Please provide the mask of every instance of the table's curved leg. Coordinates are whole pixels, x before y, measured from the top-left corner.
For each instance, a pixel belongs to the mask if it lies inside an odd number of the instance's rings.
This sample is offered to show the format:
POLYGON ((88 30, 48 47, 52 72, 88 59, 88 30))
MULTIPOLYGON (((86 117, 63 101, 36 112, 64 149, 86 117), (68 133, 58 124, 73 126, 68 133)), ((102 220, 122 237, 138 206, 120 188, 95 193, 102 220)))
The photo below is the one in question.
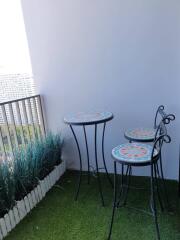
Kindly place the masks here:
POLYGON ((113 187, 113 184, 107 169, 105 158, 104 149, 104 138, 105 134, 106 122, 105 122, 103 127, 102 142, 102 153, 104 166, 106 173, 108 179, 112 187, 113 187))
POLYGON ((87 154, 88 168, 88 185, 90 182, 90 165, 89 156, 89 152, 87 138, 85 126, 83 125, 84 136, 85 138, 86 150, 87 154))
POLYGON ((79 156, 80 164, 80 171, 79 175, 78 186, 77 191, 75 197, 75 202, 77 200, 79 193, 81 183, 82 177, 82 161, 80 149, 78 141, 74 131, 72 125, 70 125, 71 130, 73 134, 77 147, 79 156))
POLYGON ((104 200, 102 190, 101 182, 100 177, 98 164, 97 153, 97 124, 95 124, 95 136, 94 134, 95 140, 95 159, 96 165, 97 177, 99 189, 100 194, 102 203, 103 207, 104 205, 104 200))

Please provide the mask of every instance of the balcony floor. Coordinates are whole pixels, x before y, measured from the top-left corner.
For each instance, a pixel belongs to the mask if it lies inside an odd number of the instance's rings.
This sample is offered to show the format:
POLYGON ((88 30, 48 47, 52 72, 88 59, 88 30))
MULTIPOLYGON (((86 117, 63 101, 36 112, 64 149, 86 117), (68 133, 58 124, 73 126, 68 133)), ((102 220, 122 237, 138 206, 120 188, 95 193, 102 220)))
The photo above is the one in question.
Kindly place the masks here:
MULTIPOLYGON (((75 172, 67 172, 61 181, 49 192, 45 198, 9 235, 5 240, 89 240, 103 240, 107 239, 110 218, 111 214, 112 198, 112 189, 110 188, 103 175, 103 184, 106 206, 105 208, 101 207, 99 196, 97 188, 96 180, 94 177, 89 187, 86 183, 86 176, 83 176, 83 182, 78 201, 76 203, 73 198, 77 177, 75 172)), ((155 230, 152 217, 140 212, 127 208, 121 208, 117 210, 113 230, 112 240, 150 240, 155 239, 155 230)), ((159 216, 158 216, 160 227, 161 239, 166 240, 176 240, 180 239, 180 210, 176 210, 173 214, 159 212, 159 216)), ((149 196, 149 192, 142 190, 132 190, 129 191, 128 204, 130 206, 139 207, 148 210, 149 196)), ((168 181, 168 189, 171 200, 172 206, 177 209, 180 201, 177 200, 177 183, 173 181, 168 181)), ((148 186, 149 182, 147 178, 139 177, 133 177, 133 184, 136 185, 148 186)))

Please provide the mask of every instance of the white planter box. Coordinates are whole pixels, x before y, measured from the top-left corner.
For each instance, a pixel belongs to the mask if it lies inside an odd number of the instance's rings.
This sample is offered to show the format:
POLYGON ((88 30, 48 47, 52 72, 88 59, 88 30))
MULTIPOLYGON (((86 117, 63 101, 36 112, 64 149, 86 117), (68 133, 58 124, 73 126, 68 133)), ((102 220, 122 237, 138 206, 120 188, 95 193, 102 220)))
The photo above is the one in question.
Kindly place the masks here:
POLYGON ((3 238, 3 236, 1 232, 0 233, 0 240, 4 239, 3 238))
POLYGON ((55 168, 52 172, 51 177, 52 181, 52 185, 54 185, 56 181, 55 172, 55 168))
POLYGON ((10 210, 9 212, 9 216, 12 229, 16 226, 16 224, 14 216, 13 210, 10 210))
POLYGON ((25 208, 25 204, 23 198, 21 201, 17 201, 17 206, 19 214, 20 220, 22 220, 25 216, 27 213, 25 208))
POLYGON ((33 205, 34 208, 36 206, 37 202, 36 197, 33 189, 31 192, 32 201, 33 205))
POLYGON ((12 228, 11 229, 10 219, 8 214, 5 214, 4 218, 6 226, 7 232, 10 232, 12 228))
POLYGON ((34 206, 33 207, 33 202, 31 193, 30 192, 27 196, 29 203, 30 208, 31 210, 34 206))
POLYGON ((23 219, 37 204, 39 202, 44 198, 46 194, 59 179, 64 173, 66 169, 66 166, 64 161, 62 161, 57 167, 56 165, 54 169, 47 177, 40 181, 36 188, 35 188, 21 200, 16 202, 16 205, 6 214, 5 214, 3 218, 0 218, 0 240, 1 240, 23 219))
POLYGON ((26 211, 28 214, 30 211, 30 206, 29 201, 27 195, 26 197, 25 195, 24 200, 26 211))
POLYGON ((54 169, 50 174, 49 176, 50 178, 50 186, 52 187, 53 186, 55 182, 54 181, 53 173, 54 169))
POLYGON ((55 178, 57 182, 59 180, 58 173, 58 167, 56 165, 55 170, 55 178))
POLYGON ((48 178, 46 177, 45 177, 44 181, 46 192, 46 194, 49 190, 48 178))
POLYGON ((18 211, 17 206, 14 206, 13 208, 13 212, 16 225, 20 222, 20 219, 18 211))
POLYGON ((42 199, 44 197, 46 193, 46 189, 45 182, 43 179, 41 182, 40 180, 40 186, 42 194, 42 199))
POLYGON ((51 185, 51 181, 50 174, 47 176, 48 186, 48 190, 50 190, 52 183, 51 185))
POLYGON ((34 190, 35 196, 37 202, 38 204, 40 200, 38 190, 37 186, 34 190))
POLYGON ((41 201, 43 197, 42 194, 41 187, 40 186, 40 182, 39 185, 37 187, 38 194, 39 196, 39 200, 41 201))
POLYGON ((0 221, 1 232, 3 237, 5 237, 6 236, 8 232, 7 231, 5 222, 4 218, 1 218, 0 221))

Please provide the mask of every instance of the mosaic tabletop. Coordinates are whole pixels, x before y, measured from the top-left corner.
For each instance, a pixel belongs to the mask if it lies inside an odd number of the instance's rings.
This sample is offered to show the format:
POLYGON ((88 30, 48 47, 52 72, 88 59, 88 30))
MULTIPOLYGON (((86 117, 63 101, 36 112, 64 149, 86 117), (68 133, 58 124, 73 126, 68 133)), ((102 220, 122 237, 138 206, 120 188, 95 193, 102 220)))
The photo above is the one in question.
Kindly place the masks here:
POLYGON ((125 135, 126 138, 130 140, 141 141, 153 141, 155 137, 156 130, 153 128, 145 128, 141 127, 141 128, 130 129, 126 130, 124 135, 125 135))
MULTIPOLYGON (((153 149, 153 147, 152 146, 148 144, 138 143, 125 143, 127 144, 122 144, 116 147, 112 150, 112 155, 116 160, 123 161, 131 163, 142 163, 147 162, 151 160, 151 156, 153 149)), ((154 157, 158 154, 157 150, 155 149, 154 153, 154 157)))
POLYGON ((92 124, 104 122, 111 120, 113 118, 113 114, 110 112, 78 112, 80 113, 73 114, 65 117, 64 120, 65 123, 77 125, 90 124, 92 124))

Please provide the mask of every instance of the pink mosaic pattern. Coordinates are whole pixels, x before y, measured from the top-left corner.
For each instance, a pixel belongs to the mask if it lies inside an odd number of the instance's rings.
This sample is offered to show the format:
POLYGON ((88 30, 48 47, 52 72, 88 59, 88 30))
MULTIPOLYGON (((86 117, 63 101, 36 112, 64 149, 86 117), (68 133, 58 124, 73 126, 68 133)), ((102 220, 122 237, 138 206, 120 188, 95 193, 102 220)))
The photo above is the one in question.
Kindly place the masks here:
MULTIPOLYGON (((115 159, 128 162, 133 162, 131 163, 138 162, 136 163, 141 162, 151 161, 151 157, 153 149, 153 147, 152 146, 148 144, 136 143, 125 143, 127 144, 122 144, 116 147, 112 150, 112 155, 115 159)), ((156 149, 154 151, 154 155, 155 157, 158 153, 156 149)))
POLYGON ((147 153, 147 149, 141 146, 137 145, 128 145, 130 146, 125 146, 120 149, 120 154, 123 155, 127 156, 129 158, 140 158, 144 157, 147 153))

